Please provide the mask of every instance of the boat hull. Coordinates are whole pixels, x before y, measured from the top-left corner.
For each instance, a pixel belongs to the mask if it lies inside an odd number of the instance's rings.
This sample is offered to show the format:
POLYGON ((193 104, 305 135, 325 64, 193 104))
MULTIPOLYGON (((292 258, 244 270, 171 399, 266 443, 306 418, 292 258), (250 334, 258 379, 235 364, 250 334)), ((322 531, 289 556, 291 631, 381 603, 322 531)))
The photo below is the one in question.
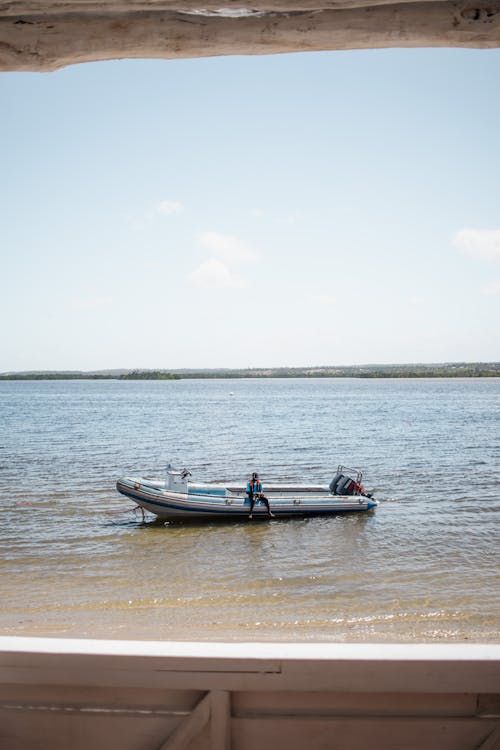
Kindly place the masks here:
MULTIPOLYGON (((116 485, 118 492, 132 499, 141 507, 164 520, 208 520, 248 519, 250 503, 248 496, 223 488, 215 487, 186 492, 176 492, 162 487, 163 483, 139 478, 121 478, 116 485)), ((315 488, 296 488, 295 492, 289 487, 280 488, 276 486, 266 490, 274 516, 278 518, 301 517, 373 510, 378 505, 378 501, 361 495, 342 496, 333 495, 321 487, 315 488)), ((257 501, 253 510, 253 518, 268 518, 267 509, 262 502, 257 501)))

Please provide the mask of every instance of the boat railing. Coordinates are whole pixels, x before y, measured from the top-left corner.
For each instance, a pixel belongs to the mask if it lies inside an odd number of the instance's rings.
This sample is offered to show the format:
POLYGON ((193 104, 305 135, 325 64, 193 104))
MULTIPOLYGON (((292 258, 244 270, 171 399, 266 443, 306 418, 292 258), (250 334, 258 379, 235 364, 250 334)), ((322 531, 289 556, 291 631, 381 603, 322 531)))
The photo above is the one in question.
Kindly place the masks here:
POLYGON ((357 484, 361 484, 362 477, 362 473, 359 469, 355 468, 348 467, 343 465, 339 465, 337 469, 337 474, 342 474, 346 476, 349 476, 356 481, 357 484))

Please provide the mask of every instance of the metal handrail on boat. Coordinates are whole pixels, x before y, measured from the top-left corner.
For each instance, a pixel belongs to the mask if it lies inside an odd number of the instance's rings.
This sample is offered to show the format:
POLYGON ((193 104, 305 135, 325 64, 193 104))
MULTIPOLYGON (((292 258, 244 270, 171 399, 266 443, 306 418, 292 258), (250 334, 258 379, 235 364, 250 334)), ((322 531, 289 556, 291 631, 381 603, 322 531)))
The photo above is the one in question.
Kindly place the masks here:
POLYGON ((339 465, 337 469, 337 473, 346 475, 347 476, 351 476, 351 478, 355 480, 357 484, 361 484, 362 477, 362 473, 359 469, 355 468, 347 467, 348 466, 339 465))

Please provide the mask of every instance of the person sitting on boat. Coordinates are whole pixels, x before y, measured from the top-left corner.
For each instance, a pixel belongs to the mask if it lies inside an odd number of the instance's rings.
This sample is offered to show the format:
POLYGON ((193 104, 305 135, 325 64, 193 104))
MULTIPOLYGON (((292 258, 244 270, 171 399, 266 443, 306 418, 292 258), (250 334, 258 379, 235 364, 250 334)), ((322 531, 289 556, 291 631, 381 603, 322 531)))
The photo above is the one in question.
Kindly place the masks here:
POLYGON ((268 498, 264 496, 262 486, 257 472, 253 472, 251 478, 247 483, 246 493, 248 494, 250 501, 250 508, 249 519, 252 519, 254 506, 257 501, 262 501, 266 505, 269 517, 274 517, 274 515, 271 511, 268 498))

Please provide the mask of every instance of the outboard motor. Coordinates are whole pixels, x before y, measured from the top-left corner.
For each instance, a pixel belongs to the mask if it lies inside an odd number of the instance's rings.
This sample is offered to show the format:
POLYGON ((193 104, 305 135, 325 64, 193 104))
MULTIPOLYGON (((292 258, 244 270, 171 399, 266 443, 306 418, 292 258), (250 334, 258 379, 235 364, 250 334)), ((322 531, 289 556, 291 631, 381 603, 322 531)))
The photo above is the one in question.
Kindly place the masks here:
POLYGON ((356 484, 352 478, 341 473, 337 473, 330 483, 329 488, 332 493, 338 495, 353 495, 355 491, 356 484))
POLYGON ((329 489, 332 494, 337 494, 337 487, 340 481, 344 479, 345 477, 341 472, 337 472, 331 481, 329 485, 329 489))
POLYGON ((329 487, 330 492, 335 495, 346 495, 363 494, 361 484, 362 473, 355 469, 349 469, 343 466, 339 466, 336 474, 330 482, 329 487), (348 475, 346 472, 349 472, 356 475, 356 479, 348 475))
POLYGON ((351 477, 345 477, 337 484, 337 494, 342 495, 353 495, 355 492, 356 484, 351 477))

